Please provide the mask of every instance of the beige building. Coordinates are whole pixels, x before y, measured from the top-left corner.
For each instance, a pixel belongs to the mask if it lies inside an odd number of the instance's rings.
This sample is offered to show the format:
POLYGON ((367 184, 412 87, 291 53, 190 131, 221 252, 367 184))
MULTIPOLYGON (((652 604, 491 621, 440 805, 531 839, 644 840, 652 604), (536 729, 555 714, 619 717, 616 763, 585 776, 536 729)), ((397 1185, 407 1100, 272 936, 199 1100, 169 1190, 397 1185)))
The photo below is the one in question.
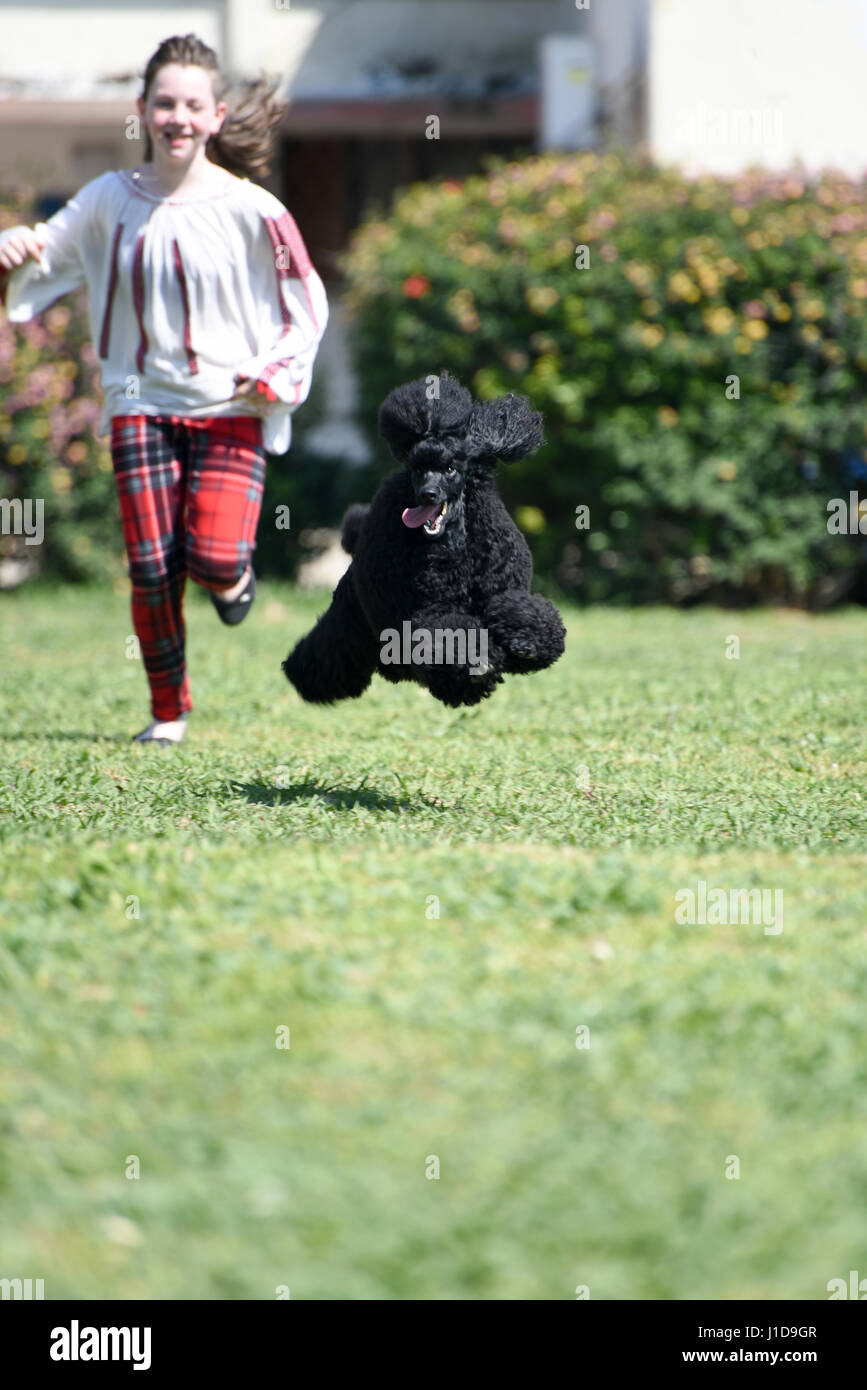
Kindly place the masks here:
POLYGON ((461 177, 480 167, 485 155, 531 153, 541 145, 541 45, 565 43, 558 100, 568 106, 571 91, 580 92, 585 113, 576 136, 581 145, 612 133, 631 141, 644 138, 645 0, 612 0, 590 6, 570 0, 326 0, 316 5, 287 0, 220 0, 171 6, 165 3, 11 4, 0 0, 0 187, 23 183, 36 187, 44 216, 86 181, 109 167, 132 167, 141 157, 135 102, 145 61, 161 40, 173 33, 195 32, 216 49, 228 73, 247 78, 266 72, 282 78, 290 104, 271 184, 299 219, 317 266, 328 276, 334 256, 371 202, 385 205, 397 186, 429 177, 461 177))
POLYGON ((462 175, 480 166, 486 154, 531 153, 549 137, 573 146, 616 140, 645 145, 660 159, 727 173, 757 163, 779 168, 800 159, 809 169, 830 164, 857 175, 867 164, 867 0, 701 0, 321 0, 192 0, 174 7, 159 0, 25 3, 0 2, 0 189, 23 182, 35 187, 46 211, 104 168, 132 166, 142 156, 134 117, 142 67, 157 44, 169 34, 194 31, 217 50, 229 73, 247 78, 266 71, 282 78, 290 103, 272 187, 294 208, 324 273, 371 199, 383 205, 398 185, 429 177, 462 175), (437 138, 431 138, 430 117, 438 119, 437 138))

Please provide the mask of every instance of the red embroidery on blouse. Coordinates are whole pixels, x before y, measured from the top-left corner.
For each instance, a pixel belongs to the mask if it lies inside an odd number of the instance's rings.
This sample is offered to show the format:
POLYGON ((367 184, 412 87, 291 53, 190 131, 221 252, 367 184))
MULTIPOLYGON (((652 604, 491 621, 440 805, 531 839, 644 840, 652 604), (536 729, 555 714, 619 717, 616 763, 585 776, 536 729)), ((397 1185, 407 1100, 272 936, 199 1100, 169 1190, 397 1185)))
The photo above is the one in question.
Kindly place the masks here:
MULTIPOLYGON (((282 319, 285 326, 283 337, 287 335, 292 325, 291 313, 283 298, 282 281, 290 277, 299 278, 304 286, 311 318, 315 327, 319 327, 314 308, 307 278, 312 270, 312 264, 296 223, 288 212, 284 211, 277 219, 268 217, 264 219, 274 253, 275 272, 282 319)), ((280 369, 290 365, 294 358, 286 357, 273 361, 265 366, 259 374, 259 382, 266 385, 280 369)), ((295 386, 295 397, 297 402, 301 383, 295 386)))
POLYGON ((134 256, 133 269, 133 301, 139 328, 140 340, 135 362, 140 373, 143 369, 144 360, 148 347, 148 342, 143 320, 144 308, 143 249, 144 233, 137 240, 134 256))
POLYGON ((285 210, 277 219, 266 217, 265 220, 275 253, 282 250, 283 255, 276 255, 275 260, 278 271, 278 278, 285 278, 291 274, 298 278, 304 279, 310 272, 312 265, 305 245, 295 222, 291 215, 285 210))
POLYGON ((187 356, 189 369, 191 374, 198 374, 198 368, 197 359, 192 347, 191 338, 191 327, 187 283, 178 242, 173 240, 174 262, 179 281, 184 311, 184 345, 187 356))
POLYGON ((111 315, 118 274, 118 251, 120 239, 123 231, 123 223, 117 225, 113 241, 110 262, 110 271, 104 312, 99 343, 99 356, 104 359, 108 357, 111 315))

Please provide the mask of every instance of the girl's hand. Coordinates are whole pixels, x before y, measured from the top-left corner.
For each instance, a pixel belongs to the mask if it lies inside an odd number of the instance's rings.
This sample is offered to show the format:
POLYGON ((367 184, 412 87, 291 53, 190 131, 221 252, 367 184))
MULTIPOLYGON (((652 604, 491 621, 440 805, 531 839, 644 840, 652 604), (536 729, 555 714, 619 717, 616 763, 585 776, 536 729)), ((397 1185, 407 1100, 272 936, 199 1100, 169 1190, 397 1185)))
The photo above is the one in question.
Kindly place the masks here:
POLYGON ((269 403, 277 402, 278 398, 270 386, 259 381, 237 374, 234 379, 236 388, 232 400, 244 396, 255 391, 269 403))
POLYGON ((23 228, 18 230, 0 246, 0 269, 10 271, 22 265, 28 258, 32 258, 42 265, 41 252, 47 241, 45 237, 28 228, 23 228))

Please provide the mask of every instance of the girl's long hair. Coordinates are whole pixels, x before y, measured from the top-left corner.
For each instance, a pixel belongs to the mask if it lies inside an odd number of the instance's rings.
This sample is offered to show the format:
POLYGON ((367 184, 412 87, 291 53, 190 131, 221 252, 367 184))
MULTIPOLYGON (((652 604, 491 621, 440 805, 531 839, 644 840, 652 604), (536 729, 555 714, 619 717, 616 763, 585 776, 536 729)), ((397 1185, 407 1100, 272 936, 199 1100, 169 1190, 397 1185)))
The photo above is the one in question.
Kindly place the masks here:
MULTIPOLYGON (((142 99, 146 102, 154 79, 159 70, 169 64, 201 67, 210 72, 216 102, 226 100, 228 109, 220 131, 207 142, 207 154, 212 161, 239 176, 257 178, 267 175, 274 134, 286 111, 286 103, 275 97, 279 82, 261 78, 230 89, 221 71, 215 52, 194 34, 169 37, 162 42, 149 60, 145 69, 142 99)), ((145 132, 145 159, 152 160, 153 151, 150 135, 145 132)))

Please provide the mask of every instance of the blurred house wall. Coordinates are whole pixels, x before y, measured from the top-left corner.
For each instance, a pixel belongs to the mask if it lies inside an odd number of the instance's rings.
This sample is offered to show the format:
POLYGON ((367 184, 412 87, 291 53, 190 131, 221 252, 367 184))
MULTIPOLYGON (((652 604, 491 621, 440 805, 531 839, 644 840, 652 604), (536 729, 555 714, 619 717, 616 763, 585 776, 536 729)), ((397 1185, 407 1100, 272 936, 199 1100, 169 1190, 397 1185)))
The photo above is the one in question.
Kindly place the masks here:
POLYGON ((689 173, 707 170, 730 175, 754 163, 781 169, 800 159, 809 170, 829 165, 858 176, 867 166, 867 0, 684 0, 652 0, 649 68, 651 148, 658 158, 683 164, 689 173))
POLYGON ((51 193, 67 195, 103 168, 133 166, 141 157, 142 144, 128 136, 143 67, 152 50, 168 35, 194 31, 218 51, 229 75, 250 78, 265 72, 282 77, 291 102, 285 133, 296 138, 425 138, 424 118, 433 111, 441 117, 443 139, 521 141, 531 148, 536 137, 538 97, 537 46, 540 36, 553 30, 572 32, 588 25, 587 13, 566 0, 336 0, 313 5, 290 0, 211 0, 172 7, 164 3, 70 2, 12 4, 0 0, 0 187, 27 182, 51 193))

